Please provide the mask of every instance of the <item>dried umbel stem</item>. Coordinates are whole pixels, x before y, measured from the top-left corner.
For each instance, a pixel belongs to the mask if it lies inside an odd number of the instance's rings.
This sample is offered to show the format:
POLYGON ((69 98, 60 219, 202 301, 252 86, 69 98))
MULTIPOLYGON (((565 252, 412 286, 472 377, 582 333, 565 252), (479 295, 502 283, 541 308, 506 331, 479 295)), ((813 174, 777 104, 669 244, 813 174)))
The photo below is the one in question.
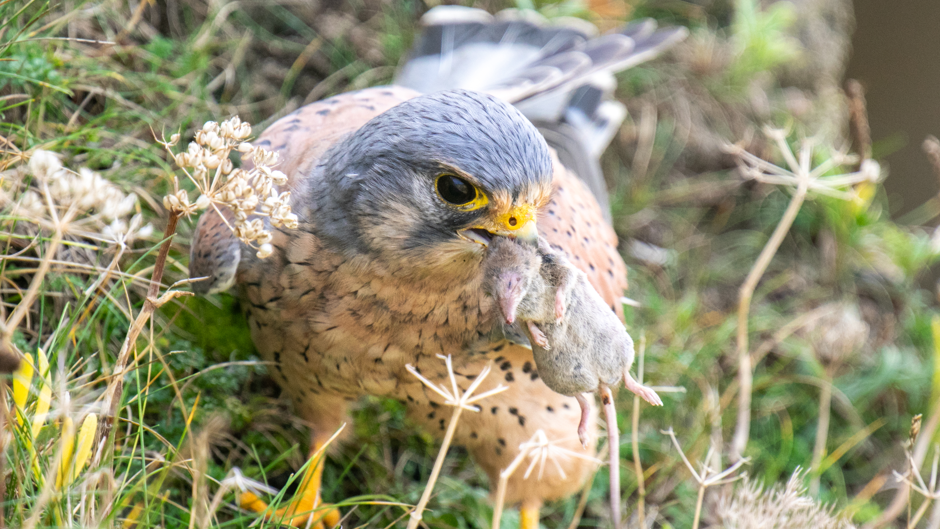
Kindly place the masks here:
MULTIPOLYGON (((170 290, 158 298, 148 295, 144 307, 132 323, 123 343, 111 375, 111 379, 105 392, 105 396, 102 402, 103 413, 101 426, 98 431, 98 436, 95 444, 108 439, 111 433, 120 403, 123 391, 123 379, 127 369, 130 356, 140 332, 144 329, 153 313, 161 306, 178 297, 193 295, 189 292, 170 290)), ((165 254, 163 250, 163 246, 169 247, 169 238, 161 248, 162 260, 158 254, 158 263, 161 268, 155 268, 150 291, 158 291, 165 263, 165 254)), ((175 231, 175 221, 172 226, 175 231)))
MULTIPOLYGON (((678 441, 672 428, 660 432, 669 435, 681 458, 699 487, 692 529, 698 529, 699 525, 705 490, 709 487, 731 483, 745 477, 746 473, 734 475, 743 464, 749 462, 748 458, 740 459, 727 469, 717 472, 705 464, 701 464, 701 470, 697 472, 684 453, 678 441)), ((710 447, 709 452, 704 461, 709 461, 713 458, 711 453, 714 447, 710 447)))
POLYGON ((559 474, 564 479, 566 475, 558 461, 561 458, 571 457, 600 464, 603 462, 598 459, 557 446, 557 441, 550 441, 544 431, 540 429, 526 442, 519 445, 519 453, 507 467, 501 471, 497 487, 492 525, 492 529, 499 529, 508 485, 508 481, 526 460, 531 460, 524 474, 524 479, 528 479, 537 465, 539 469, 537 476, 541 480, 547 460, 551 462, 559 474))
POLYGON ((447 430, 424 491, 417 505, 410 515, 408 529, 416 529, 421 521, 423 512, 427 505, 432 491, 438 477, 458 423, 462 411, 479 412, 480 408, 475 403, 509 389, 501 384, 495 388, 475 396, 473 394, 490 372, 492 367, 492 362, 486 365, 466 391, 462 393, 457 383, 453 369, 451 356, 437 355, 445 362, 451 384, 450 388, 436 384, 423 376, 410 364, 405 365, 406 369, 426 386, 444 399, 444 404, 454 408, 447 430))
POLYGON ((188 293, 169 291, 161 297, 159 292, 171 241, 180 218, 209 207, 228 207, 234 212, 235 224, 232 232, 247 244, 258 247, 258 257, 263 258, 271 254, 271 233, 265 228, 261 219, 252 217, 267 217, 274 227, 297 228, 297 218, 290 210, 288 193, 278 193, 275 186, 287 184, 287 175, 271 168, 277 161, 277 154, 252 145, 245 140, 251 135, 251 126, 236 116, 222 123, 206 122, 189 145, 186 152, 174 153, 172 149, 180 140, 179 134, 173 134, 169 140, 158 141, 171 155, 177 165, 200 193, 194 202, 190 202, 188 191, 180 188, 178 179, 174 176, 172 193, 164 197, 163 203, 169 213, 164 239, 157 256, 144 308, 133 322, 119 354, 104 400, 106 414, 99 432, 102 439, 109 435, 120 403, 123 386, 123 376, 132 350, 140 333, 158 307, 174 298, 188 293), (229 157, 234 149, 255 165, 251 169, 236 168, 229 157))
POLYGON ((810 477, 809 491, 811 496, 817 496, 819 491, 823 463, 829 432, 833 383, 843 365, 850 362, 857 351, 861 349, 869 338, 869 327, 862 319, 855 304, 840 302, 829 302, 829 308, 821 307, 821 316, 806 323, 801 332, 811 343, 811 348, 822 369, 820 389, 818 423, 811 465, 809 473, 810 477))
POLYGON ((831 408, 833 380, 827 369, 827 374, 822 381, 819 399, 819 415, 811 465, 810 494, 814 496, 818 495, 821 479, 821 465, 825 454, 826 444, 828 437, 831 408))
POLYGON ((766 127, 764 132, 777 146, 786 163, 786 168, 775 165, 748 152, 738 145, 728 145, 724 149, 737 157, 739 169, 744 176, 761 182, 793 188, 793 195, 781 219, 748 274, 739 291, 737 338, 737 353, 739 374, 739 406, 736 426, 730 449, 732 462, 741 460, 749 438, 753 368, 749 351, 748 334, 749 311, 754 291, 787 234, 808 194, 813 193, 848 200, 856 198, 851 186, 865 182, 877 182, 881 175, 880 166, 874 160, 863 160, 859 171, 847 174, 827 175, 831 170, 846 164, 853 163, 854 159, 843 152, 838 152, 815 168, 811 167, 814 144, 811 140, 804 139, 797 154, 792 150, 787 141, 788 131, 766 127))

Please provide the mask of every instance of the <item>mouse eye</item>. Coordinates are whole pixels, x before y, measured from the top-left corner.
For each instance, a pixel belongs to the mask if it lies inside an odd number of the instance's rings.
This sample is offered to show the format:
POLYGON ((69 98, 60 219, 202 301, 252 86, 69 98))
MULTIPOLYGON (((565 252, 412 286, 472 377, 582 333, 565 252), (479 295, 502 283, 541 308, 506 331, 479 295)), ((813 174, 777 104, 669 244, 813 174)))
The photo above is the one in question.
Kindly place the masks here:
POLYGON ((483 206, 487 203, 486 195, 481 192, 476 186, 464 179, 452 174, 445 173, 438 176, 435 183, 435 187, 440 198, 449 204, 455 206, 459 206, 463 209, 476 209, 483 206))

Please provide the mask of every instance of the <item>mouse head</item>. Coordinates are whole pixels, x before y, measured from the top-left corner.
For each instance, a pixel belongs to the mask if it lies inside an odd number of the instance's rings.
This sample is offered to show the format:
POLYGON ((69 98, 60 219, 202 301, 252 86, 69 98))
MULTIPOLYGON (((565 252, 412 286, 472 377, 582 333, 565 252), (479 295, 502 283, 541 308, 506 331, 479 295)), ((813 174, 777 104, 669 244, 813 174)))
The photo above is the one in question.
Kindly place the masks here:
POLYGON ((531 282, 531 276, 524 273, 520 270, 511 270, 505 270, 497 275, 495 287, 495 296, 503 316, 507 324, 512 324, 515 320, 517 308, 528 291, 528 287, 531 282))
POLYGON ((507 324, 512 324, 515 320, 517 310, 519 305, 525 297, 534 278, 538 275, 541 259, 534 247, 506 238, 496 238, 487 250, 483 270, 483 289, 496 300, 503 317, 507 324))

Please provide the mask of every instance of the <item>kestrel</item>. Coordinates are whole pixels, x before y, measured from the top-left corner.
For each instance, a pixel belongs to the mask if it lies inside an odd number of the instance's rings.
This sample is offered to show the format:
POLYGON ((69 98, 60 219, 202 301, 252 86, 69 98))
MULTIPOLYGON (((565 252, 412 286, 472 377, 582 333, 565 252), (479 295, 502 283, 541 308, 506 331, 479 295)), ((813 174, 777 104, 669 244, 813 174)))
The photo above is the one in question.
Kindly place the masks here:
MULTIPOLYGON (((657 30, 652 20, 634 23, 618 32, 591 39, 579 29, 539 25, 527 20, 494 19, 480 10, 450 7, 431 10, 424 18, 426 29, 393 85, 343 94, 300 108, 271 125, 254 144, 279 152, 294 212, 300 219, 298 230, 274 230, 274 254, 263 260, 231 234, 218 214, 210 211, 201 217, 192 246, 190 275, 209 278, 193 285, 200 294, 236 287, 245 308, 252 337, 262 357, 273 363, 272 374, 292 400, 297 413, 311 425, 311 452, 316 451, 347 419, 347 408, 364 394, 392 397, 407 403, 411 420, 432 433, 443 434, 450 413, 442 409, 442 400, 406 371, 408 363, 432 381, 447 377, 438 355, 452 355, 459 385, 465 390, 486 364, 495 361, 498 375, 483 381, 481 393, 501 383, 510 389, 486 400, 480 413, 463 413, 454 442, 466 447, 493 482, 537 430, 567 450, 583 452, 576 433, 580 417, 577 400, 552 392, 540 379, 526 339, 496 331, 502 323, 495 302, 481 291, 482 260, 493 237, 510 237, 535 244, 540 234, 567 254, 615 313, 622 317, 621 297, 626 286, 626 267, 617 250, 617 238, 607 219, 606 191, 597 159, 624 118, 623 106, 609 99, 615 85, 612 73, 652 57, 686 35, 683 28, 657 30)), ((545 469, 540 477, 513 475, 506 500, 522 504, 524 526, 536 529, 540 504, 577 492, 593 469, 591 461, 571 457, 545 469)), ((314 461, 293 505, 280 514, 296 524, 307 523, 306 513, 319 503, 321 465, 314 461)), ((249 494, 242 498, 243 506, 261 511, 266 505, 249 494)))

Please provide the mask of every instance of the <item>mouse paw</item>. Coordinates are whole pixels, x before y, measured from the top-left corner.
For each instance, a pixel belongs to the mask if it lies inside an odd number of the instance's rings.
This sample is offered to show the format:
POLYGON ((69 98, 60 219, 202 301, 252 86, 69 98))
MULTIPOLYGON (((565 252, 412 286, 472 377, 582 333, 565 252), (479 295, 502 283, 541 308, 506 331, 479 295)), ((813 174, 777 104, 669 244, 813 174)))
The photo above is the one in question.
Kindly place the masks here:
POLYGON ((589 435, 587 431, 587 425, 579 425, 578 432, 578 437, 580 442, 582 446, 585 450, 588 448, 590 439, 589 435))
POLYGON ((627 372, 624 377, 625 387, 632 392, 653 406, 663 406, 663 402, 656 392, 652 389, 646 386, 640 384, 627 372))
POLYGON ((528 329, 532 337, 533 342, 540 347, 547 350, 551 347, 544 333, 538 327, 534 322, 528 320, 527 325, 528 329))
POLYGON ((590 418, 591 406, 590 402, 584 394, 577 394, 575 397, 579 404, 581 412, 578 428, 578 436, 583 448, 588 449, 590 438, 588 434, 588 425, 590 418))

